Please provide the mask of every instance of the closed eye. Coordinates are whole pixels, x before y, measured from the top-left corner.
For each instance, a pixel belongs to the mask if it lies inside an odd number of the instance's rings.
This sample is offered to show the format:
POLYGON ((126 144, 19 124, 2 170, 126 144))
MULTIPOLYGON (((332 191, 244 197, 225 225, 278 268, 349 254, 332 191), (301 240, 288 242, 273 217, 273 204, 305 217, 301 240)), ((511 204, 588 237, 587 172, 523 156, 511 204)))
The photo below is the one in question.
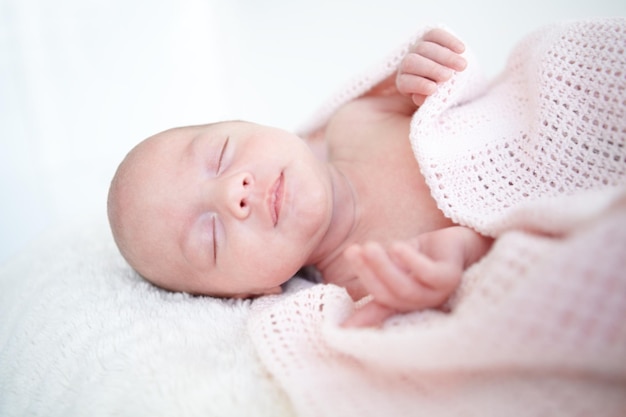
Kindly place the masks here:
POLYGON ((221 167, 223 158, 229 141, 229 137, 227 137, 221 149, 218 161, 216 173, 219 174, 220 172, 221 167))
POLYGON ((214 264, 216 264, 217 256, 217 251, 216 232, 216 216, 212 216, 212 232, 213 252, 214 264))

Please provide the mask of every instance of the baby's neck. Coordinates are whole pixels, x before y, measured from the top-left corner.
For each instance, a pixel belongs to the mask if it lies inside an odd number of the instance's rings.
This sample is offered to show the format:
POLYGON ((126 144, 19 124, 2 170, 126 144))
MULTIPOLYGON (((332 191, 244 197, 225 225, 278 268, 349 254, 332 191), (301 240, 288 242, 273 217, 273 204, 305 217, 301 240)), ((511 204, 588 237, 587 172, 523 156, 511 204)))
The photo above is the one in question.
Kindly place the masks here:
POLYGON ((357 223, 358 215, 356 196, 354 189, 348 178, 339 169, 329 162, 328 167, 331 179, 333 194, 333 213, 326 233, 317 249, 310 258, 308 264, 315 265, 321 272, 339 256, 341 256, 348 243, 357 223))

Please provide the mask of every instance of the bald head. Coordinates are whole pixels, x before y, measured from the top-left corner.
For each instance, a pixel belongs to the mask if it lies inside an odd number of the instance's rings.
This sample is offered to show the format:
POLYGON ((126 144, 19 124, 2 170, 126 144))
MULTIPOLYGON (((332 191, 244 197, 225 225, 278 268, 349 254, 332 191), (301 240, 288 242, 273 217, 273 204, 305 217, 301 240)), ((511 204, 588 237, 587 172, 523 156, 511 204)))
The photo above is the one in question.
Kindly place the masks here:
POLYGON ((137 240, 138 227, 136 223, 140 221, 138 202, 139 197, 138 193, 141 189, 140 185, 145 176, 144 172, 156 142, 156 137, 152 137, 140 143, 130 151, 119 165, 111 182, 107 202, 107 211, 109 222, 114 239, 121 253, 131 266, 142 273, 139 259, 140 255, 131 242, 137 240))
POLYGON ((177 189, 177 184, 168 183, 175 175, 180 157, 191 133, 201 127, 194 126, 168 130, 153 136, 141 142, 128 153, 119 166, 112 180, 109 190, 107 205, 108 218, 114 239, 122 255, 133 268, 145 278, 158 285, 167 288, 165 277, 184 270, 180 259, 175 259, 175 239, 172 228, 175 217, 176 197, 173 191, 177 189))

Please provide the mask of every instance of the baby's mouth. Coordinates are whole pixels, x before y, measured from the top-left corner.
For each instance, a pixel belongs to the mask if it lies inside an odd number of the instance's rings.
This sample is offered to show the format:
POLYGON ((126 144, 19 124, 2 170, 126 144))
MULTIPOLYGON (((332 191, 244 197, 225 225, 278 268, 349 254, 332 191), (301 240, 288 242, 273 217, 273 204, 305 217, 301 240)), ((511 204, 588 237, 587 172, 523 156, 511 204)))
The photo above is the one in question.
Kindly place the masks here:
POLYGON ((272 219, 273 225, 276 226, 278 222, 280 215, 281 208, 283 199, 284 189, 284 175, 282 171, 278 178, 272 186, 270 195, 269 204, 269 209, 272 219))

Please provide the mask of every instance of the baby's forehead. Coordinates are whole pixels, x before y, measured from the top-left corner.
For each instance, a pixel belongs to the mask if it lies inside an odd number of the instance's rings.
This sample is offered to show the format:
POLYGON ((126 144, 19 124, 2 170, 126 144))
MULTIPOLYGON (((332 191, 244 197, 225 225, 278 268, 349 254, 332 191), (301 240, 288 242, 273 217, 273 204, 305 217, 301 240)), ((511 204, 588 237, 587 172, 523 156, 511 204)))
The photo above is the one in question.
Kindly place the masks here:
POLYGON ((167 159, 183 149, 186 143, 190 141, 197 133, 188 128, 176 128, 161 132, 142 141, 135 146, 129 153, 126 158, 125 163, 131 166, 136 165, 140 165, 151 158, 160 158, 167 159))
POLYGON ((199 137, 210 136, 217 134, 220 128, 221 123, 216 123, 212 124, 187 126, 182 127, 178 127, 166 130, 146 139, 138 144, 135 149, 139 155, 148 155, 163 152, 169 154, 173 153, 177 150, 181 151, 199 137))
POLYGON ((123 182, 132 187, 146 188, 146 184, 162 180, 162 175, 185 168, 194 152, 194 144, 198 138, 214 136, 218 134, 224 121, 218 123, 178 127, 163 131, 145 139, 137 144, 127 155, 118 168, 118 175, 123 182))

